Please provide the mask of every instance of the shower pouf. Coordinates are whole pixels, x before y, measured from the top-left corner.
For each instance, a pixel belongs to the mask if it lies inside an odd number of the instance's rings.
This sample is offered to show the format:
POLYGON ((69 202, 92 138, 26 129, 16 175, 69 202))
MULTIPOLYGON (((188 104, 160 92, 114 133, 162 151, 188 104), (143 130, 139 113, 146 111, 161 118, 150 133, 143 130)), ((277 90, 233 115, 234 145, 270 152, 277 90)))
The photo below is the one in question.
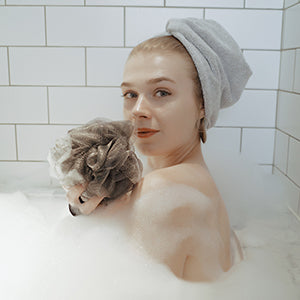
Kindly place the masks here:
POLYGON ((130 121, 110 121, 99 119, 95 119, 86 124, 68 131, 67 135, 61 138, 57 139, 54 147, 49 150, 48 159, 50 166, 50 174, 59 180, 60 184, 67 190, 76 185, 81 184, 88 185, 80 197, 85 203, 89 199, 96 196, 106 195, 105 200, 108 201, 120 197, 133 189, 134 185, 141 179, 143 166, 141 162, 136 155, 132 143, 130 139, 134 131, 134 127, 130 121))

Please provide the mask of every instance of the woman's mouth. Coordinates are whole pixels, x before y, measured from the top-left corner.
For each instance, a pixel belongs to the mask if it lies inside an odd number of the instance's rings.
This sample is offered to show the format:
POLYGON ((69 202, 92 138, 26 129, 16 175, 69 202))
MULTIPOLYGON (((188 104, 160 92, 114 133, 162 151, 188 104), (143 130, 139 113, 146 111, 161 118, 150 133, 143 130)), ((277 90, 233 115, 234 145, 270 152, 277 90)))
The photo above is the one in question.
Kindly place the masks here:
POLYGON ((142 138, 146 138, 150 137, 156 133, 160 131, 158 130, 157 130, 149 128, 138 128, 136 132, 137 137, 142 138))

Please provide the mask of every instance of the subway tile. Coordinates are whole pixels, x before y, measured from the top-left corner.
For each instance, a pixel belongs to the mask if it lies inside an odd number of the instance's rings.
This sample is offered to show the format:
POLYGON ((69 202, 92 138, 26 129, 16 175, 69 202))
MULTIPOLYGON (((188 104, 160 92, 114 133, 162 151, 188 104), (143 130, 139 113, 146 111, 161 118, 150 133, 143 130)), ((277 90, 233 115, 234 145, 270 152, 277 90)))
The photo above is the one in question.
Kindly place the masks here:
POLYGON ((296 5, 286 9, 284 12, 283 33, 283 49, 300 47, 300 17, 299 19, 300 13, 300 2, 296 5))
POLYGON ((164 6, 164 0, 86 0, 86 5, 104 5, 115 6, 113 5, 120 6, 164 6))
POLYGON ((258 165, 258 166, 262 171, 263 169, 263 172, 271 175, 272 173, 272 165, 258 165))
POLYGON ((285 8, 295 4, 299 2, 298 0, 285 0, 284 2, 284 6, 285 8))
POLYGON ((273 164, 273 153, 275 132, 274 129, 252 128, 244 128, 242 138, 242 147, 241 151, 243 155, 251 160, 251 161, 262 164, 273 164))
POLYGON ((281 170, 285 175, 286 173, 287 168, 288 148, 289 136, 282 132, 278 130, 276 130, 275 146, 274 155, 275 157, 274 162, 275 166, 281 170))
POLYGON ((49 105, 50 113, 50 122, 53 123, 63 124, 67 123, 72 124, 80 124, 85 123, 97 117, 106 118, 116 120, 123 119, 123 104, 121 96, 121 90, 118 88, 93 88, 76 87, 72 88, 49 88, 49 97, 50 101, 49 105))
POLYGON ((119 7, 47 7, 47 39, 48 45, 57 46, 109 46, 123 46, 123 8, 119 7))
POLYGON ((300 93, 300 49, 297 49, 296 52, 296 61, 295 68, 294 81, 294 85, 293 90, 296 92, 300 93))
POLYGON ((299 187, 300 185, 300 142, 294 139, 295 138, 290 138, 289 148, 288 161, 288 167, 287 174, 299 187))
POLYGON ((18 161, 14 162, 0 162, 0 192, 10 192, 17 191, 23 188, 49 186, 51 182, 49 171, 49 164, 46 162, 21 162, 18 161))
POLYGON ((115 48, 101 48, 103 49, 95 48, 87 49, 87 85, 120 86, 122 80, 122 76, 125 63, 128 56, 131 50, 126 48, 121 49, 115 48))
POLYGON ((6 0, 7 5, 20 5, 24 6, 25 5, 57 5, 55 6, 64 5, 84 5, 84 0, 6 0))
POLYGON ((245 7, 248 8, 275 8, 281 9, 283 8, 283 4, 284 0, 271 0, 273 1, 267 0, 246 0, 245 3, 245 7))
POLYGON ((279 91, 278 97, 277 120, 277 127, 283 131, 295 137, 296 138, 300 139, 300 124, 299 120, 300 112, 300 95, 284 92, 279 91))
POLYGON ((274 171, 274 175, 278 177, 281 181, 282 184, 285 189, 285 199, 282 200, 287 202, 286 203, 293 211, 297 213, 297 209, 300 195, 300 190, 290 179, 275 168, 274 171))
POLYGON ((48 123, 47 108, 47 92, 46 88, 34 87, 0 87, 0 123, 48 123))
POLYGON ((16 155, 15 131, 15 127, 12 125, 0 125, 0 140, 2 141, 0 149, 0 160, 14 160, 17 158, 16 155))
POLYGON ((244 51, 245 58, 251 67, 253 74, 250 78, 246 86, 248 88, 274 89, 278 89, 279 74, 280 60, 280 51, 244 51))
POLYGON ((9 84, 8 69, 8 65, 7 48, 5 47, 0 47, 0 85, 7 85, 9 84))
POLYGON ((83 48, 62 48, 24 47, 14 47, 9 49, 10 61, 10 65, 11 83, 15 85, 85 85, 85 56, 83 48))
POLYGON ((65 135, 69 129, 75 126, 65 125, 17 125, 18 156, 20 160, 26 160, 41 161, 46 160, 49 150, 54 144, 56 139, 61 137, 65 135))
POLYGON ((241 129, 239 128, 222 128, 212 127, 214 128, 210 128, 207 132, 207 142, 201 146, 203 150, 204 155, 212 151, 215 151, 215 149, 218 149, 218 151, 227 151, 231 153, 234 153, 239 154, 240 152, 240 139, 241 129))
POLYGON ((165 32, 165 28, 167 21, 171 18, 181 18, 188 17, 203 18, 203 9, 173 8, 136 8, 130 7, 126 9, 125 25, 126 31, 125 38, 126 46, 134 46, 140 42, 147 39, 165 32))
POLYGON ((275 127, 276 106, 277 96, 277 92, 273 91, 251 90, 244 90, 244 91, 239 101, 234 104, 233 106, 220 110, 216 126, 233 126, 256 127, 275 127))
POLYGON ((243 7, 245 1, 241 0, 184 0, 186 1, 178 0, 166 0, 166 6, 175 6, 190 7, 188 6, 197 7, 204 7, 202 8, 211 7, 243 7))
POLYGON ((0 45, 45 45, 45 37, 44 14, 44 7, 10 7, 6 6, 4 7, 0 7, 0 45))
POLYGON ((272 10, 254 10, 236 9, 232 10, 228 9, 205 9, 205 19, 213 19, 220 23, 234 38, 242 49, 269 49, 280 50, 281 42, 281 33, 282 11, 272 10))
POLYGON ((293 89, 294 76, 295 66, 295 50, 288 50, 284 51, 281 51, 280 73, 279 89, 283 90, 292 91, 293 89))

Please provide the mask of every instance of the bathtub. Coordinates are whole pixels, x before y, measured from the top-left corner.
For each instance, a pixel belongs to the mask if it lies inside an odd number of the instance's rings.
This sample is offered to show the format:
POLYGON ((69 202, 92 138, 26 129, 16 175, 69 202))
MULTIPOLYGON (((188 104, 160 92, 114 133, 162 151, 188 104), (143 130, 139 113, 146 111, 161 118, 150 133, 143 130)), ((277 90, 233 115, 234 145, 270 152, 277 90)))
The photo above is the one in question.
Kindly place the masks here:
POLYGON ((290 213, 286 205, 286 199, 288 192, 275 176, 264 173, 252 164, 223 154, 218 160, 207 158, 208 165, 227 206, 232 227, 242 246, 244 259, 236 261, 232 268, 213 283, 193 283, 177 279, 165 265, 160 264, 146 256, 141 248, 129 240, 122 224, 122 215, 108 218, 99 210, 89 216, 72 217, 68 210, 64 192, 59 186, 40 187, 36 186, 23 186, 13 191, 0 193, 1 209, 0 213, 1 233, 0 268, 0 289, 1 299, 116 299, 228 299, 232 300, 251 299, 287 299, 292 300, 300 299, 300 224, 290 213))

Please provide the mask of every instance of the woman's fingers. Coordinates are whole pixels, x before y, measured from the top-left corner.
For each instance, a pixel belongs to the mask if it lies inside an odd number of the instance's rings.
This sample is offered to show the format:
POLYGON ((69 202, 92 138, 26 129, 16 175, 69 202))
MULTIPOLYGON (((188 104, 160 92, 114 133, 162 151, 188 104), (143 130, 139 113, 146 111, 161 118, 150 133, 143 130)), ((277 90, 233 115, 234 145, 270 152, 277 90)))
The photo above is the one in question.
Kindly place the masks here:
POLYGON ((77 215, 82 214, 87 215, 91 213, 99 204, 105 197, 106 196, 100 197, 102 196, 95 196, 91 198, 86 201, 83 201, 81 197, 82 193, 86 190, 87 184, 81 184, 73 186, 69 189, 66 196, 69 203, 69 209, 72 215, 76 216, 77 215))

